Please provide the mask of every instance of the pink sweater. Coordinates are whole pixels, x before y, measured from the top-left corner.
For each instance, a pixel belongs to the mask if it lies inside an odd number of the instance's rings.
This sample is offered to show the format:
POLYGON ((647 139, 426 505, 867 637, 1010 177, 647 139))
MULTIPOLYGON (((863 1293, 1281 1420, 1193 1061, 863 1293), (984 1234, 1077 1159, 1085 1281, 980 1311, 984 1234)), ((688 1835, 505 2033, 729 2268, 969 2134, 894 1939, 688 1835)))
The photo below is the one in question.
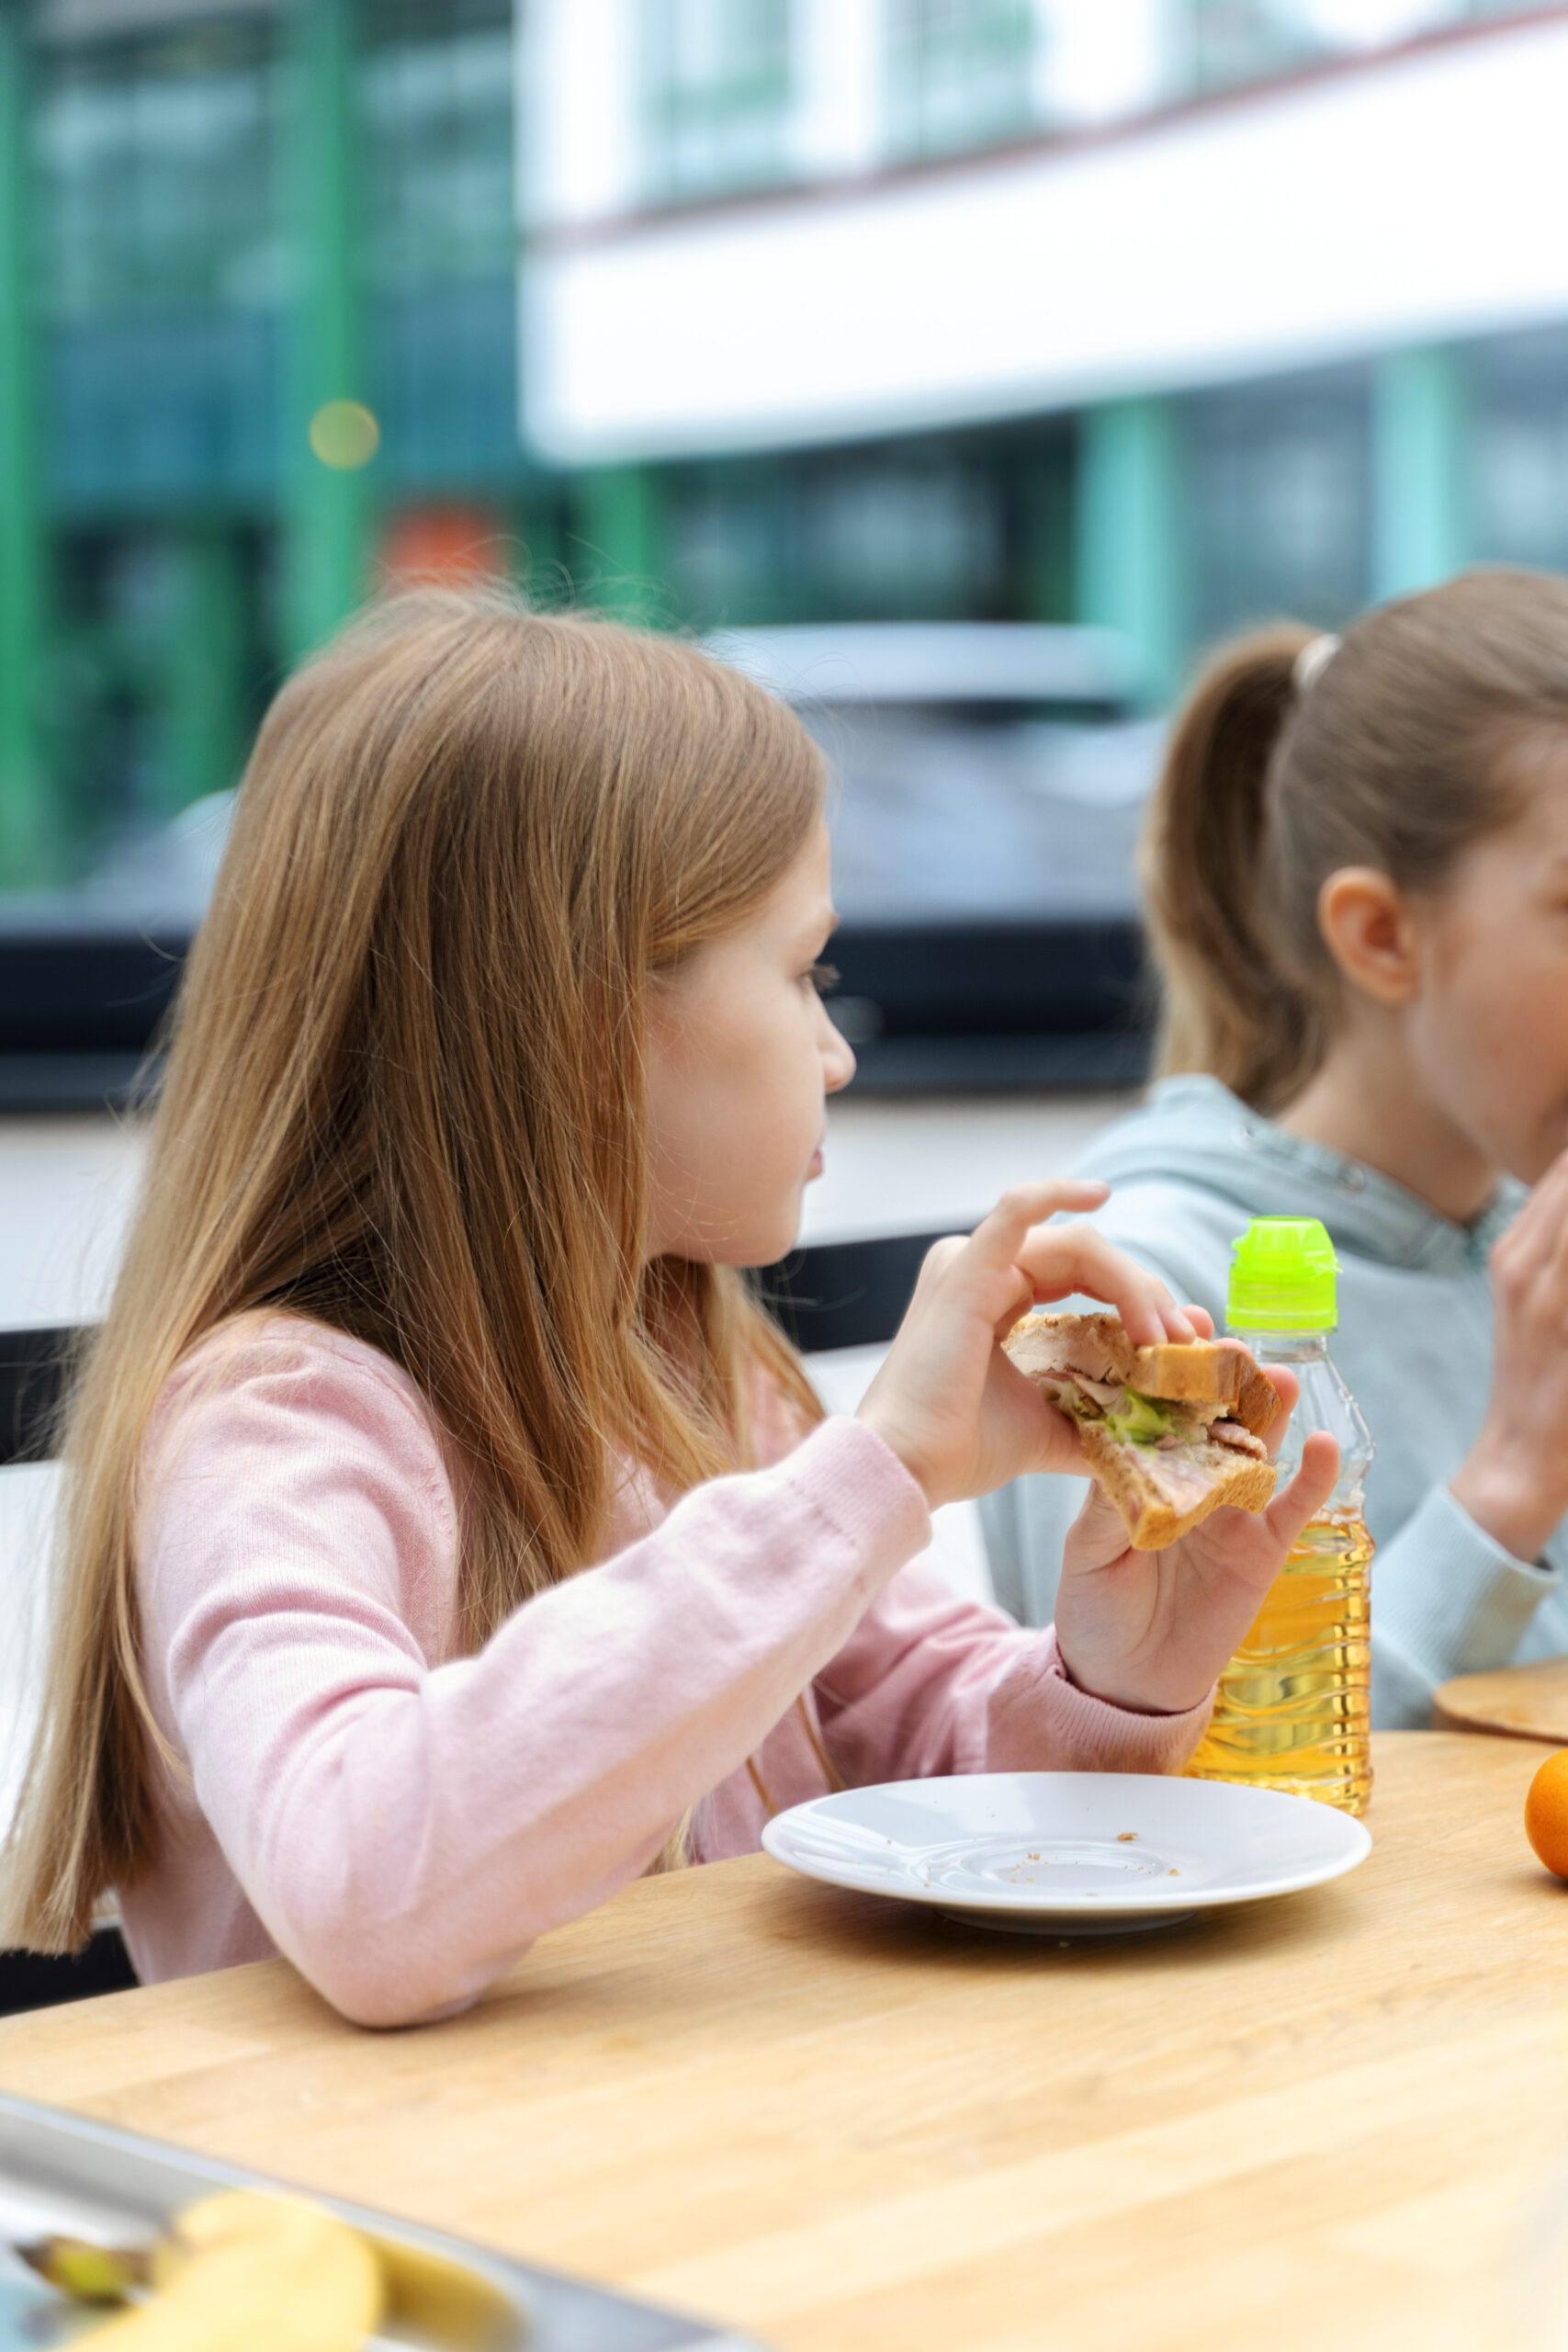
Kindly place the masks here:
POLYGON ((164 1391, 147 1445, 140 1570, 145 1672, 156 1716, 186 1770, 161 1778, 162 1850, 152 1871, 122 1895, 126 1937, 139 1973, 149 1982, 283 1952, 347 2016, 370 2025, 415 2021, 465 2006, 544 1932, 583 1913, 645 1870, 688 1807, 697 1860, 753 1852, 768 1814, 828 1787, 817 1743, 849 1783, 993 1769, 1174 1770, 1193 1749, 1208 1713, 1142 1717, 1087 1697, 1066 1680, 1054 1641, 958 1598, 914 1558, 930 1536, 925 1499, 896 1457, 858 1421, 832 1419, 800 1442, 777 1406, 758 1440, 765 1468, 710 1483, 664 1509, 644 1478, 628 1479, 609 1557, 521 1607, 477 1656, 453 1657, 449 1631, 460 1549, 461 1464, 417 1388, 382 1354, 317 1325, 280 1316, 250 1331, 220 1333, 185 1362, 164 1391))

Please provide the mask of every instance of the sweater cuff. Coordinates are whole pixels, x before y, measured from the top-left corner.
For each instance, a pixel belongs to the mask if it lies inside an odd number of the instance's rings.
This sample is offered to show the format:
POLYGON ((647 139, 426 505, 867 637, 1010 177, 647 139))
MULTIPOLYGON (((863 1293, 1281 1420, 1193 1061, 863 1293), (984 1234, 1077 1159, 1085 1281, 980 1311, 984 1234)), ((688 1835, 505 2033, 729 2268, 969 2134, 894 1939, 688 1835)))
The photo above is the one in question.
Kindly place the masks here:
POLYGON ((1511 1662, 1538 1607, 1560 1582, 1556 1570, 1519 1562, 1475 1522, 1445 1485, 1433 1488, 1393 1541, 1374 1558, 1372 1572, 1372 1626, 1436 1683, 1460 1673, 1483 1670, 1511 1662))
POLYGON ((1137 1713, 1090 1696, 1070 1682, 1052 1627, 1010 1667, 990 1696, 986 1767, 993 1770, 1043 1770, 1168 1773, 1179 1770, 1195 1750, 1207 1726, 1214 1702, 1213 1691, 1196 1707, 1177 1714, 1155 1715, 1137 1713))

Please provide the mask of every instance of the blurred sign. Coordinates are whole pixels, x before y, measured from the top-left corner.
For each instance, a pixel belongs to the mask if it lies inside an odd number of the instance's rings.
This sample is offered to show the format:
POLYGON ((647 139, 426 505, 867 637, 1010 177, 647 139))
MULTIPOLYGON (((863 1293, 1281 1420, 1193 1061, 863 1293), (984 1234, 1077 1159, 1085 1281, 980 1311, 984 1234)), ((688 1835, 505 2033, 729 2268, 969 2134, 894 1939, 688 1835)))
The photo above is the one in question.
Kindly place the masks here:
POLYGON ((390 585, 440 584, 461 585, 506 576, 502 530, 494 516, 480 510, 445 505, 409 510, 395 518, 385 532, 380 553, 380 569, 390 585))

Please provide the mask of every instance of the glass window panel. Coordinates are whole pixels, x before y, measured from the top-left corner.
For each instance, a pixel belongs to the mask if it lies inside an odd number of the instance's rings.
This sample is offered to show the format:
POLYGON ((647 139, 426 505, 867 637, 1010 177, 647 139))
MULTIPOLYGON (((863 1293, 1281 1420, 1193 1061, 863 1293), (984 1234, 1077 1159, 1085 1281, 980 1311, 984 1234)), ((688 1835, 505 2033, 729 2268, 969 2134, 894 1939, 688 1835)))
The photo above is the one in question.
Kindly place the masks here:
POLYGON ((803 569, 842 615, 941 616, 971 611, 1000 568, 1002 531, 994 485, 983 473, 961 465, 908 466, 895 462, 857 466, 819 478, 800 505, 798 519, 803 569))
POLYGON ((1179 0, 1170 14, 1174 43, 1184 58, 1187 77, 1199 87, 1227 86, 1295 69, 1326 58, 1374 51, 1456 24, 1506 16, 1552 13, 1548 0, 1179 0))
POLYGON ((937 153, 991 143, 1026 131, 1034 117, 1033 71, 1036 45, 1036 20, 1032 0, 888 0, 889 141, 895 152, 909 154, 937 153))
POLYGON ((668 577, 682 616, 705 627, 767 621, 1029 616, 1040 609, 1066 530, 1066 436, 1047 425, 1012 439, 907 444, 888 449, 734 461, 681 469, 671 478, 667 508, 668 577))
POLYGON ((793 91, 790 0, 643 0, 637 13, 644 107, 644 182, 653 200, 694 197, 775 183, 788 176, 793 91))
POLYGON ((1500 338, 1476 350, 1472 358, 1472 483, 1477 553, 1483 558, 1568 571, 1568 329, 1557 328, 1500 338))
POLYGON ((511 22, 507 0, 377 0, 361 19, 368 40, 359 76, 365 197, 361 219, 369 302, 367 327, 372 403, 383 430, 379 476, 383 488, 399 492, 466 489, 508 480, 518 473, 516 401, 511 22))
POLYGON ((400 10, 365 60, 362 76, 367 197, 365 217, 367 268, 373 282, 398 286, 495 274, 511 267, 513 251, 512 43, 507 23, 464 23, 459 10, 425 8, 417 39, 404 31, 400 10))
POLYGON ((1366 370, 1354 368, 1190 396, 1182 404, 1185 514, 1192 549, 1193 634, 1201 642, 1282 613, 1329 628, 1345 620, 1365 601, 1369 573, 1370 390, 1366 370))
POLYGON ((384 489, 398 491, 466 490, 509 484, 522 472, 516 422, 516 345, 514 284, 511 273, 465 277, 386 291, 374 307, 369 328, 372 401, 383 432, 379 475, 384 489))
POLYGON ((237 24, 194 30, 178 38, 46 53, 36 126, 42 296, 48 316, 59 320, 168 311, 209 301, 240 308, 271 305, 280 289, 280 226, 275 158, 276 71, 265 28, 237 24))
POLYGON ((51 334, 44 357, 43 444, 52 502, 65 514, 119 510, 153 499, 232 498, 247 503, 270 497, 276 486, 281 333, 276 317, 257 311, 209 309, 164 317, 112 316, 67 320, 51 334))

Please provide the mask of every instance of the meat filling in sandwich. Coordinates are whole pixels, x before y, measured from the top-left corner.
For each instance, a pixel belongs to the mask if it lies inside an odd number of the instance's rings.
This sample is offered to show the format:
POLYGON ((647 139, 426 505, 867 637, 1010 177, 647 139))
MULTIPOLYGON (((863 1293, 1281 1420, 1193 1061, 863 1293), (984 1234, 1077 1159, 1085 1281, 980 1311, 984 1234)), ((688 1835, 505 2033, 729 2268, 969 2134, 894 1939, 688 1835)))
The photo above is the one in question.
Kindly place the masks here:
POLYGON ((1020 1320, 1002 1344, 1010 1358, 1077 1427, 1087 1467, 1120 1510, 1134 1548, 1157 1549, 1175 1541, 1222 1505, 1260 1511, 1273 1494, 1276 1474, 1263 1441, 1280 1408, 1277 1392, 1246 1349, 1207 1341, 1134 1348, 1115 1315, 1032 1314, 1020 1320))

